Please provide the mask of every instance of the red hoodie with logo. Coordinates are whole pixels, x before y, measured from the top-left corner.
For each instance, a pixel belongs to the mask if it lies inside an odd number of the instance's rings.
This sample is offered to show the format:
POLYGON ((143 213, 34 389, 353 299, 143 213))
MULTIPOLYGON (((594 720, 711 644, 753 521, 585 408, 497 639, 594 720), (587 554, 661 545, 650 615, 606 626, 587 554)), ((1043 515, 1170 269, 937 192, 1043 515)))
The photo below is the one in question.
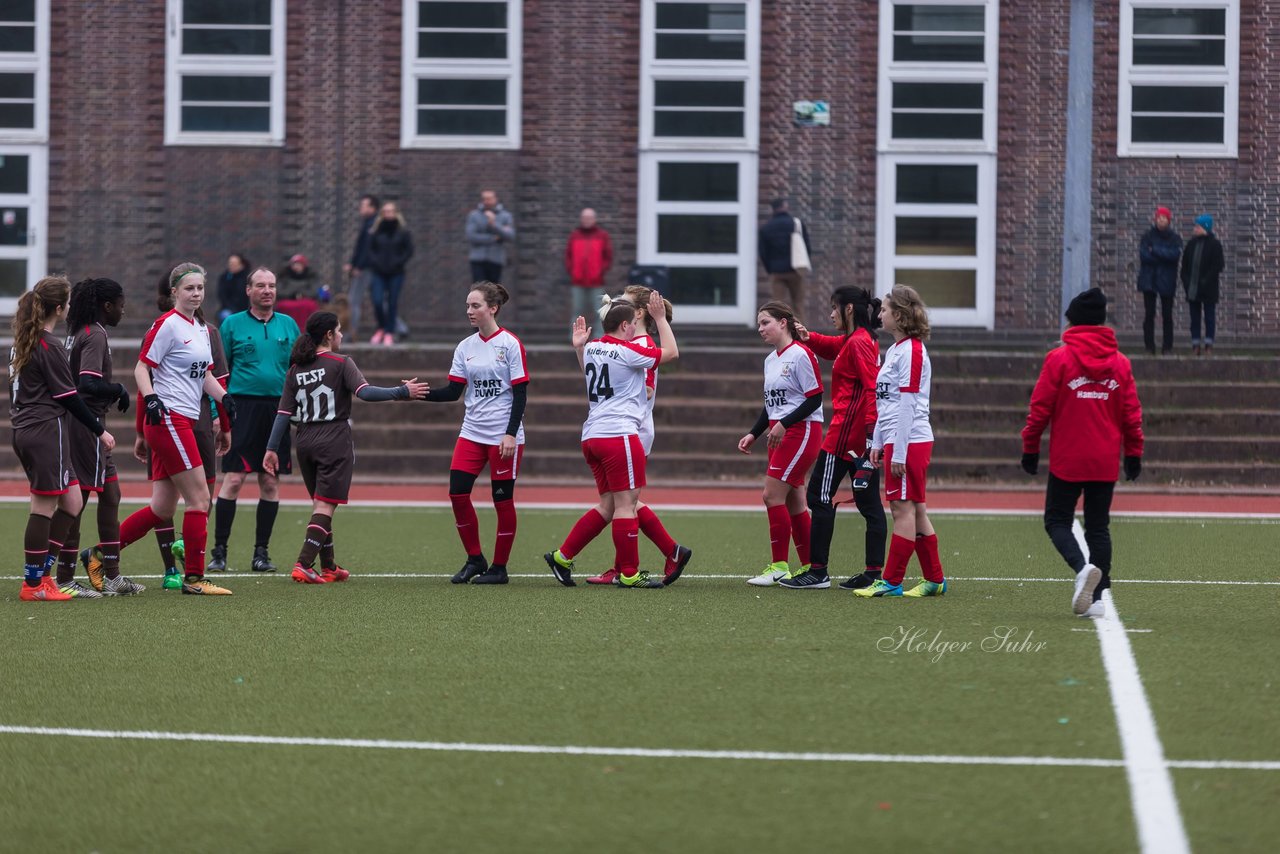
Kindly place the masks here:
POLYGON ((1048 427, 1051 433, 1049 469, 1054 476, 1067 481, 1118 481, 1121 456, 1142 456, 1144 443, 1141 408, 1129 359, 1119 352, 1113 329, 1103 326, 1085 325, 1068 328, 1063 334, 1063 345, 1048 353, 1031 398, 1029 415, 1022 433, 1024 453, 1039 453, 1042 433, 1048 427))

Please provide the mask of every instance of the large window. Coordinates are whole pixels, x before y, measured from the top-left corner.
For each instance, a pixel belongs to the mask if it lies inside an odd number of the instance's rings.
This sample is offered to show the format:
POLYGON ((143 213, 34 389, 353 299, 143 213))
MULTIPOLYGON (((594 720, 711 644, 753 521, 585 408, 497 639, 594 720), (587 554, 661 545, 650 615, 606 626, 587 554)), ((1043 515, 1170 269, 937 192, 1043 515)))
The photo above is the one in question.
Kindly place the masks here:
POLYGON ((169 0, 166 100, 166 143, 202 145, 282 145, 284 140, 284 60, 285 0, 169 0))
POLYGON ((643 0, 642 15, 641 141, 638 256, 641 263, 665 265, 670 271, 669 294, 681 307, 681 317, 696 322, 752 322, 755 316, 756 286, 755 253, 759 78, 759 0, 732 2, 689 2, 685 0, 643 0))
POLYGON ((994 319, 994 241, 998 0, 911 2, 881 0, 877 204, 877 292, 884 294, 896 283, 914 286, 929 307, 932 322, 939 325, 992 326, 994 319))
POLYGON ((1122 156, 1234 157, 1237 152, 1239 56, 1239 0, 1199 0, 1124 0, 1121 7, 1118 153, 1122 156))
POLYGON ((407 147, 436 148, 519 148, 520 142, 522 0, 404 0, 404 25, 402 103, 402 146, 407 147))
POLYGON ((48 114, 49 0, 6 0, 0 3, 0 140, 19 141, 47 141, 48 114))

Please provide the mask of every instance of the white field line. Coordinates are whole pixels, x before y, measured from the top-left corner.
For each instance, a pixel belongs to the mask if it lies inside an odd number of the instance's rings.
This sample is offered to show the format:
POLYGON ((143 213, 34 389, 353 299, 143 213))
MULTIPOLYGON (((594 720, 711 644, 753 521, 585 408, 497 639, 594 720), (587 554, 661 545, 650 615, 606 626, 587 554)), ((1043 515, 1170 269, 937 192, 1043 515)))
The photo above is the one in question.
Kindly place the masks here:
MULTIPOLYGON (((1120 768, 1126 766, 1123 760, 1085 757, 1003 756, 853 753, 691 749, 485 743, 274 736, 182 732, 111 730, 12 725, 0 725, 0 734, 88 738, 98 739, 185 742, 441 752, 591 756, 669 759, 745 760, 773 762, 817 762, 939 765, 1120 768)), ((1280 762, 1188 760, 1167 763, 1172 767, 1208 770, 1280 770, 1280 762)))
MULTIPOLYGON (((1140 846, 1144 854, 1189 854, 1191 850, 1153 714, 1143 688, 1137 664, 1125 627, 1118 614, 1110 590, 1104 590, 1102 596, 1106 611, 1103 617, 1094 619, 1117 721, 1140 846)), ((1087 557, 1088 551, 1081 523, 1076 518, 1073 522, 1073 534, 1087 557)))

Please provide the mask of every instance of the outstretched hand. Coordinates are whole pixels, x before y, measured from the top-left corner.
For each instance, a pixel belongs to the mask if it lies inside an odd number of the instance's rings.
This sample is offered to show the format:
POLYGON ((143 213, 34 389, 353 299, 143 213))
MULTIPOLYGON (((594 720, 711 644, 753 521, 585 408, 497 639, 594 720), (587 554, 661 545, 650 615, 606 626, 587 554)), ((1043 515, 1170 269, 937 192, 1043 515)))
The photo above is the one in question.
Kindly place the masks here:
POLYGON ((646 308, 650 317, 655 318, 661 317, 665 318, 666 314, 666 310, 661 293, 656 290, 651 290, 648 303, 646 308))
POLYGON ((582 348, 590 339, 590 335, 585 317, 580 315, 573 322, 571 338, 572 344, 575 349, 582 348))
POLYGON ((403 385, 408 389, 409 399, 414 400, 421 400, 425 399, 430 390, 429 384, 424 382, 419 382, 417 376, 403 381, 403 385))

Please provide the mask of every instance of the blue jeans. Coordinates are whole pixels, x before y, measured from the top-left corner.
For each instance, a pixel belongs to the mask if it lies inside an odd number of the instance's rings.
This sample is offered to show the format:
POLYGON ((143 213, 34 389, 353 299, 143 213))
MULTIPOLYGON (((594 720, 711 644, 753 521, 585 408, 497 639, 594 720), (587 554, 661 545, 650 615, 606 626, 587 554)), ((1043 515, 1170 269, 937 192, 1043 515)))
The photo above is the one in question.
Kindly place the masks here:
POLYGON ((395 334, 398 302, 404 279, 404 273, 386 276, 373 272, 370 279, 370 291, 378 328, 389 334, 395 334))
POLYGON ((1211 347, 1214 343, 1216 328, 1216 303, 1206 303, 1198 301, 1189 301, 1191 341, 1193 346, 1207 345, 1211 347), (1201 339, 1201 309, 1203 309, 1204 329, 1205 336, 1201 339))

